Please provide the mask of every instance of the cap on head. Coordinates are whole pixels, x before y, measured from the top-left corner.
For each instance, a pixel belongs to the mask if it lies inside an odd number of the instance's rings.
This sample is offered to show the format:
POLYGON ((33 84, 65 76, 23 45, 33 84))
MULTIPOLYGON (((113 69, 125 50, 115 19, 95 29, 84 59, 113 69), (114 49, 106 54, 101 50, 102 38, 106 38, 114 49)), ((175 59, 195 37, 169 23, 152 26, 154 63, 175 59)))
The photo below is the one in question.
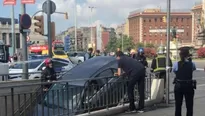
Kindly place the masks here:
POLYGON ((46 59, 45 60, 45 65, 48 66, 51 62, 52 64, 52 59, 48 58, 46 59))

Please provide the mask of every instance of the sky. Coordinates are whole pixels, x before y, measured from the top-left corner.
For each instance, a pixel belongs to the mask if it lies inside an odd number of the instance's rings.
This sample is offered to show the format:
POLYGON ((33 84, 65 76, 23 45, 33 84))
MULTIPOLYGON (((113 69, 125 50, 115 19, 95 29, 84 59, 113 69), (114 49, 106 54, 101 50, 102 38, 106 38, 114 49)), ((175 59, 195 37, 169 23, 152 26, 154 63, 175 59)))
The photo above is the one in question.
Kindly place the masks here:
MULTIPOLYGON (((75 12, 75 1, 77 5, 77 25, 78 27, 85 26, 95 25, 99 23, 107 27, 114 27, 114 28, 118 25, 124 23, 130 12, 136 10, 142 10, 146 8, 157 8, 166 9, 166 1, 168 0, 52 0, 56 5, 56 11, 59 12, 68 12, 69 19, 67 21, 64 16, 65 15, 59 14, 54 14, 52 15, 52 19, 56 24, 56 32, 59 33, 65 30, 70 27, 74 26, 75 22, 74 14, 75 12), (89 6, 94 8, 91 14, 91 9, 89 9, 89 6)), ((197 3, 198 3, 203 0, 171 0, 172 4, 171 5, 172 9, 187 9, 187 10, 192 8, 196 2, 197 3)), ((37 11, 42 9, 42 3, 46 1, 44 0, 36 0, 36 4, 30 4, 26 6, 26 10, 27 14, 32 15, 37 11)), ((3 6, 3 0, 0 0, 2 2, 0 5, 0 17, 10 17, 11 15, 11 6, 3 6)), ((21 9, 20 0, 17 0, 17 3, 15 7, 15 17, 18 18, 18 13, 19 15, 21 13, 21 9)), ((41 16, 41 13, 37 14, 41 16)))

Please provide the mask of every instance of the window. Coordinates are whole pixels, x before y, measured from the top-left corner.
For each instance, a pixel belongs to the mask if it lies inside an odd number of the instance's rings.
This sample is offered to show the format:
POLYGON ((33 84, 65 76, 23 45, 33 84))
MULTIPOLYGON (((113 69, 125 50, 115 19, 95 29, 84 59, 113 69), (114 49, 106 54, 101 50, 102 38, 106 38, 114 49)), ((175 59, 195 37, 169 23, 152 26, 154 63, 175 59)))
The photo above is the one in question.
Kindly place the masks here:
POLYGON ((110 77, 114 75, 112 71, 110 69, 106 69, 108 70, 105 70, 97 75, 97 77, 110 77))
POLYGON ((146 20, 143 21, 146 22, 146 20))
POLYGON ((66 55, 64 51, 58 50, 60 51, 55 50, 54 53, 56 55, 66 55))
MULTIPOLYGON (((42 62, 43 61, 39 61, 35 62, 29 62, 28 65, 28 69, 34 69, 38 67, 42 62)), ((21 64, 17 64, 12 67, 10 68, 13 69, 22 69, 23 67, 23 65, 21 64)))
POLYGON ((155 18, 155 22, 157 22, 157 18, 155 18))
POLYGON ((56 61, 53 61, 53 64, 55 68, 57 68, 67 66, 67 64, 56 61))
POLYGON ((181 22, 183 22, 183 18, 181 18, 181 22))
POLYGON ((176 18, 176 22, 178 22, 178 18, 176 18))
POLYGON ((187 31, 187 37, 189 35, 187 31))
POLYGON ((149 22, 151 22, 151 19, 149 19, 149 22))
POLYGON ((18 32, 16 35, 16 48, 20 48, 20 34, 18 32))

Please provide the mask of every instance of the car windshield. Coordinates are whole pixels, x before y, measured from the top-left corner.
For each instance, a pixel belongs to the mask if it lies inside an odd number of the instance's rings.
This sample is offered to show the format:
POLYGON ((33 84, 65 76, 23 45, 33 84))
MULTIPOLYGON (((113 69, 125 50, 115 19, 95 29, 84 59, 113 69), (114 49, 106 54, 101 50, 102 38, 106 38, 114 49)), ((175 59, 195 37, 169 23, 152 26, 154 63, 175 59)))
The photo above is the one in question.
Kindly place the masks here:
POLYGON ((47 105, 52 107, 53 105, 56 106, 61 107, 59 108, 71 109, 71 110, 75 108, 80 98, 81 93, 83 89, 83 87, 81 86, 72 85, 68 85, 68 90, 66 84, 54 84, 51 88, 47 93, 47 95, 46 95, 44 100, 47 105))
MULTIPOLYGON (((42 62, 43 61, 32 61, 34 62, 29 62, 28 65, 28 69, 34 69, 38 67, 42 62)), ((15 64, 15 65, 10 68, 12 69, 23 69, 23 64, 15 64)))
POLYGON ((59 51, 55 50, 54 53, 56 55, 65 55, 67 54, 63 51, 59 51))

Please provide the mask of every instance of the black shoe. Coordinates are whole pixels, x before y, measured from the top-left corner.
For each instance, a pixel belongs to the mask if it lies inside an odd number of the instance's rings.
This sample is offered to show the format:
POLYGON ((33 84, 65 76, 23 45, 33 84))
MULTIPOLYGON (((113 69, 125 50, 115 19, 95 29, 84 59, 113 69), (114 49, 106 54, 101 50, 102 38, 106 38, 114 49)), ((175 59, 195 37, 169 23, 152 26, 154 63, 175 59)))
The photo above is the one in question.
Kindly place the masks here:
POLYGON ((126 111, 126 113, 136 113, 138 111, 134 110, 130 110, 126 111))
POLYGON ((144 109, 137 109, 137 113, 144 113, 144 109))

